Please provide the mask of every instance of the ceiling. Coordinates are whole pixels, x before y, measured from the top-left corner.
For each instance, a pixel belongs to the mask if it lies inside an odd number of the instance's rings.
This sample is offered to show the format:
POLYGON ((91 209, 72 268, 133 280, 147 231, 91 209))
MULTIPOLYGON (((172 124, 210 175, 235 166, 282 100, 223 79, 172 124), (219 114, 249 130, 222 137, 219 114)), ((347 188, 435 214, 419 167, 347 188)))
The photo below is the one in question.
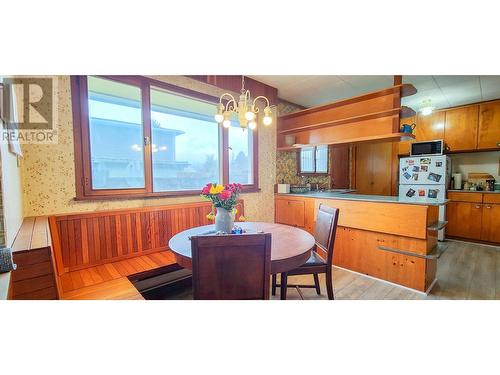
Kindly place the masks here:
MULTIPOLYGON (((320 76, 291 75, 285 76, 257 75, 250 77, 277 88, 279 97, 289 101, 306 107, 310 107, 354 96, 392 86, 393 82, 393 76, 352 76, 342 75, 320 76)), ((449 75, 431 76, 418 75, 414 76, 403 76, 403 83, 411 83, 417 88, 417 94, 403 98, 402 104, 410 107, 417 111, 422 107, 422 102, 428 99, 432 100, 432 106, 438 109, 500 98, 500 76, 453 76, 449 75)))

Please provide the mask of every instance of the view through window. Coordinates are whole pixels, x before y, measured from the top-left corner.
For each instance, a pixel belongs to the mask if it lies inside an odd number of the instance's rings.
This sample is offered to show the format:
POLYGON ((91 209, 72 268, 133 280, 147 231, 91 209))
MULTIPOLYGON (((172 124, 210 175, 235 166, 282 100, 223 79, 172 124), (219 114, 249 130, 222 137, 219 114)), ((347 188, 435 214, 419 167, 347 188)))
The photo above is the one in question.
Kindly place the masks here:
POLYGON ((255 188, 254 143, 255 135, 253 130, 240 128, 237 118, 232 118, 230 129, 221 128, 214 119, 217 103, 193 97, 153 84, 144 85, 142 79, 147 81, 145 77, 121 79, 86 76, 87 93, 88 123, 89 153, 83 148, 84 158, 90 162, 90 178, 85 175, 87 170, 83 169, 84 178, 90 182, 90 188, 95 191, 112 190, 117 194, 128 190, 134 193, 195 192, 209 182, 220 183, 238 183, 255 188))

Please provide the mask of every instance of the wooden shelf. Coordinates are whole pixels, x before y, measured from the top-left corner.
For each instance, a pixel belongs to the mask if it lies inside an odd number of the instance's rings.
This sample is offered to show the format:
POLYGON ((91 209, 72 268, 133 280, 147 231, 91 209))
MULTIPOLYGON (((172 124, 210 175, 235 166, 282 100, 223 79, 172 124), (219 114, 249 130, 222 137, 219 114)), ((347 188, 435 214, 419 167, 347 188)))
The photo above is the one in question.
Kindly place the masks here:
MULTIPOLYGON (((355 143, 369 143, 388 142, 409 141, 415 139, 415 135, 410 133, 392 133, 390 134, 386 134, 380 135, 355 138, 334 142, 324 143, 330 145, 342 144, 355 143)), ((291 151, 299 149, 304 147, 316 146, 320 144, 300 144, 302 145, 290 146, 283 146, 277 147, 277 151, 291 151)))
POLYGON ((297 127, 290 129, 278 131, 278 134, 289 134, 318 129, 345 124, 370 120, 379 118, 384 117, 394 116, 401 112, 401 108, 395 108, 389 110, 357 116, 332 121, 324 122, 312 125, 308 125, 297 127))
POLYGON ((400 92, 401 97, 404 97, 414 95, 417 91, 413 85, 409 84, 403 84, 394 86, 384 89, 364 94, 350 98, 336 101, 327 104, 305 109, 281 116, 279 117, 280 119, 291 118, 317 112, 322 111, 329 109, 343 106, 368 100, 383 96, 390 95, 395 93, 400 92))
POLYGON ((416 116, 416 111, 415 111, 411 108, 406 106, 402 106, 400 112, 400 118, 404 118, 416 116))
POLYGON ((312 125, 307 125, 290 129, 278 131, 278 134, 289 134, 296 133, 304 131, 319 129, 326 127, 335 126, 354 122, 358 122, 365 121, 385 117, 393 116, 399 113, 400 117, 403 118, 417 115, 415 111, 409 107, 403 106, 404 107, 396 108, 384 111, 372 113, 364 115, 350 117, 348 118, 325 122, 320 123, 312 125))

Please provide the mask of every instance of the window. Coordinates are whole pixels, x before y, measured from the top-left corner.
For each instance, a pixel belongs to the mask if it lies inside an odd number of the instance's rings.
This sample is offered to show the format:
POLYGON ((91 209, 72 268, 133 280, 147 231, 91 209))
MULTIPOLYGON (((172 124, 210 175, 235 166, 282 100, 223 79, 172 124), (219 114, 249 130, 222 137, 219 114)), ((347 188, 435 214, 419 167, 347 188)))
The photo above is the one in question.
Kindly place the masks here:
POLYGON ((232 125, 229 129, 229 180, 234 183, 239 183, 243 185, 248 184, 253 184, 253 131, 249 129, 244 130, 238 126, 240 125, 232 120, 232 125))
POLYGON ((322 146, 310 147, 306 147, 301 149, 299 154, 298 163, 298 168, 299 174, 328 174, 328 145, 320 145, 322 146))
POLYGON ((173 93, 156 88, 151 88, 151 105, 153 185, 153 192, 172 191, 196 190, 211 181, 220 182, 219 153, 219 126, 213 119, 214 108, 213 104, 177 95, 173 93))
POLYGON ((75 160, 77 199, 91 199, 118 196, 137 197, 198 194, 201 188, 208 182, 227 183, 231 182, 244 184, 243 191, 254 191, 258 189, 257 162, 254 157, 257 153, 257 132, 240 128, 236 120, 229 129, 222 128, 214 120, 218 98, 213 97, 144 77, 135 76, 105 77, 72 77, 72 89, 75 143, 75 160))
POLYGON ((94 77, 88 77, 88 97, 89 131, 92 183, 92 189, 110 189, 145 188, 144 155, 142 151, 143 135, 143 126, 141 106, 141 92, 140 88, 125 84, 94 77))

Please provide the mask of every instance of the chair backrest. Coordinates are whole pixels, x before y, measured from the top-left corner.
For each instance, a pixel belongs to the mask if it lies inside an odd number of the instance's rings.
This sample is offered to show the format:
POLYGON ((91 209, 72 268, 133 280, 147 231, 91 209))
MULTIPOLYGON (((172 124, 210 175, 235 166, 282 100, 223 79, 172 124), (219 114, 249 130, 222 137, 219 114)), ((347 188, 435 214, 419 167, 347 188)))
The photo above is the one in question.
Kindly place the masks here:
POLYGON ((269 282, 271 270, 271 233, 251 234, 216 236, 191 236, 193 283, 194 299, 217 299, 221 300, 250 299, 269 299, 269 282))
POLYGON ((327 253, 327 262, 330 266, 333 261, 333 251, 339 213, 339 209, 330 207, 323 204, 320 204, 316 219, 315 236, 315 241, 317 246, 327 253))

